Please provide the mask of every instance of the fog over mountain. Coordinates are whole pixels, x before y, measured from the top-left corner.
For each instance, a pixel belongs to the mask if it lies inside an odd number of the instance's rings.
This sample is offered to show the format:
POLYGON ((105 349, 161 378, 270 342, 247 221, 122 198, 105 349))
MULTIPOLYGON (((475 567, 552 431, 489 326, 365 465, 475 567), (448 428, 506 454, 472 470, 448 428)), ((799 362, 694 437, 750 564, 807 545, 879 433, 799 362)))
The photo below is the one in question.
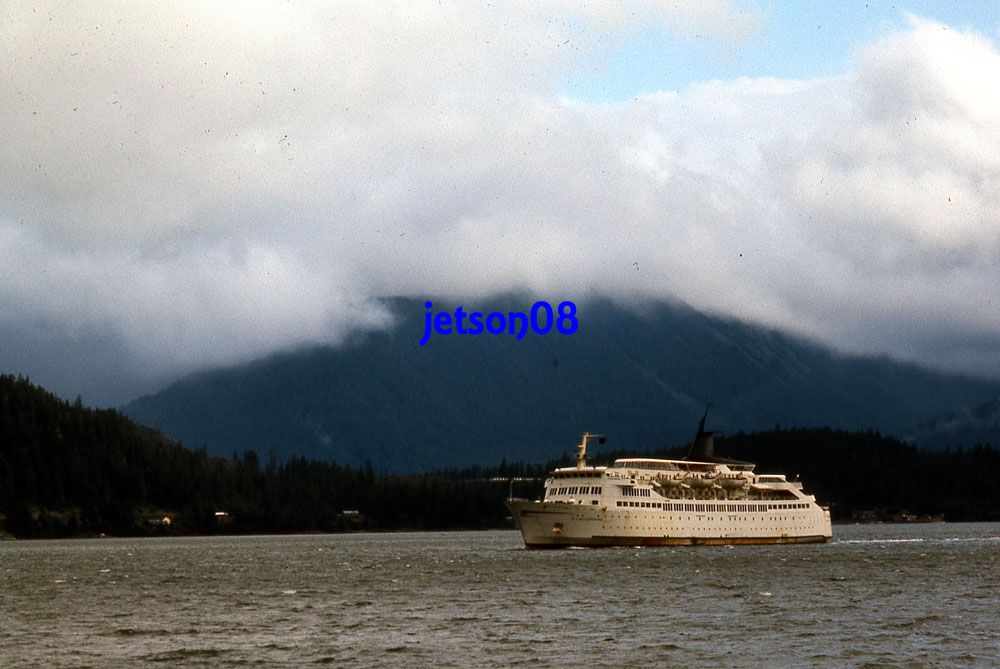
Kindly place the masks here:
POLYGON ((386 295, 441 296, 468 301, 521 290, 556 302, 572 295, 600 295, 625 303, 640 299, 679 299, 701 311, 745 319, 855 353, 887 354, 937 368, 1000 377, 1000 309, 990 288, 1000 284, 1000 60, 995 35, 902 13, 860 42, 841 74, 793 79, 756 74, 690 82, 677 90, 642 91, 624 100, 598 101, 568 93, 567 81, 601 54, 644 33, 700 41, 738 58, 771 39, 768 13, 719 0, 706 3, 643 2, 624 9, 617 3, 242 3, 233 7, 188 3, 8 7, 0 17, 0 123, 5 129, 0 162, 0 370, 25 373, 58 393, 97 404, 118 404, 196 370, 239 364, 304 347, 336 345, 360 333, 384 338, 393 318, 380 300, 386 295))
MULTIPOLYGON (((512 460, 538 462, 570 452, 585 429, 609 435, 609 448, 645 450, 677 446, 690 439, 707 403, 712 403, 708 428, 729 433, 794 426, 828 426, 891 433, 935 415, 1000 394, 1000 384, 935 373, 882 358, 846 357, 799 339, 732 320, 709 317, 681 304, 645 303, 626 308, 604 300, 579 299, 580 330, 570 335, 529 333, 520 341, 511 336, 436 334, 421 348, 425 309, 422 301, 398 299, 386 305, 398 316, 395 327, 359 336, 342 348, 320 348, 275 356, 246 365, 196 374, 126 406, 126 414, 193 447, 205 446, 211 454, 228 455, 254 449, 266 460, 272 452, 278 460, 300 456, 389 471, 417 471, 512 460)), ((465 307, 505 311, 530 308, 531 297, 509 297, 465 307)))
POLYGON ((972 406, 966 406, 928 419, 903 431, 901 436, 907 441, 926 449, 965 448, 979 444, 1000 445, 1000 396, 986 402, 972 406))

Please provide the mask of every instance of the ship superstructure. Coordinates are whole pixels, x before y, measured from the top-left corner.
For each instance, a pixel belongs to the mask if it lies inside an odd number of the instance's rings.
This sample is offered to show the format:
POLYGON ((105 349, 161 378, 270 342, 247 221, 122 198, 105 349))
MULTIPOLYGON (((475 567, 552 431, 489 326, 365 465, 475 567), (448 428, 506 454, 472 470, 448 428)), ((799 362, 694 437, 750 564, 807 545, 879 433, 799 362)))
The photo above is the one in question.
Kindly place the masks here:
POLYGON ((695 442, 713 461, 631 458, 617 459, 612 466, 587 466, 586 457, 588 442, 598 437, 586 432, 577 448, 576 466, 555 469, 545 482, 543 499, 534 501, 512 498, 506 501, 529 549, 579 546, 788 543, 826 542, 832 535, 829 511, 804 492, 801 482, 787 480, 784 475, 757 475, 752 464, 711 457, 711 433, 703 432, 704 417, 695 442))

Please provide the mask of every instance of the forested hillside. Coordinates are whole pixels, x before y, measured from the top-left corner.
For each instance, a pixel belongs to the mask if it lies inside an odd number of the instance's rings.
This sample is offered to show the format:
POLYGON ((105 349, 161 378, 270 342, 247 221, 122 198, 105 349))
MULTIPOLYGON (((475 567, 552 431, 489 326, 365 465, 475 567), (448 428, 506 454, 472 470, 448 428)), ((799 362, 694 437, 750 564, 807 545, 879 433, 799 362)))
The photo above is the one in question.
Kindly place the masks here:
MULTIPOLYGON (((356 468, 298 458, 262 463, 253 451, 229 458, 209 456, 204 450, 191 451, 111 410, 95 410, 60 399, 22 378, 0 375, 0 529, 18 537, 49 537, 106 534, 135 535, 193 533, 347 531, 351 530, 492 528, 511 526, 503 501, 509 491, 528 498, 540 495, 542 478, 557 462, 483 466, 416 475, 377 474, 367 467, 356 468), (529 479, 508 484, 509 477, 529 479)), ((826 429, 782 429, 718 438, 715 454, 758 462, 758 472, 798 475, 823 504, 829 504, 835 520, 892 519, 901 514, 942 514, 950 520, 1000 520, 1000 451, 982 446, 956 451, 927 452, 872 432, 849 432, 826 429)), ((602 450, 592 454, 591 463, 606 463, 622 455, 648 454, 631 450, 602 450)), ((649 454, 681 457, 684 447, 649 454)), ((571 462, 566 452, 560 463, 571 462)))
POLYGON ((58 398, 23 378, 0 374, 0 514, 4 515, 6 530, 16 536, 57 536, 93 533, 139 534, 173 532, 258 531, 306 531, 363 528, 474 528, 500 525, 507 514, 502 504, 506 485, 435 476, 406 477, 376 476, 369 468, 354 469, 299 459, 262 465, 253 451, 229 458, 209 456, 204 450, 191 451, 113 410, 96 410, 58 398), (169 527, 161 524, 164 517, 172 518, 169 527), (361 509, 363 514, 341 513, 361 509))

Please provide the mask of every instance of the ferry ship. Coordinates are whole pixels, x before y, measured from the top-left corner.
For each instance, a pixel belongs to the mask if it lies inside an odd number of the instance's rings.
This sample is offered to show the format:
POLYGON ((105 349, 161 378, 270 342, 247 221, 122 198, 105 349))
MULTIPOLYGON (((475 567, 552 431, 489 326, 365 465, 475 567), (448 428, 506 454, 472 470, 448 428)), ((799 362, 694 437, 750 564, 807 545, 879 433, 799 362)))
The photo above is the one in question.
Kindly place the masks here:
POLYGON ((711 432, 705 432, 703 416, 692 450, 700 458, 676 460, 643 458, 618 459, 610 466, 589 466, 586 461, 587 443, 602 436, 585 433, 577 447, 575 467, 556 468, 545 482, 543 499, 534 501, 509 497, 507 504, 528 548, 733 544, 822 543, 832 536, 829 508, 818 505, 814 496, 805 494, 801 483, 781 475, 756 475, 754 464, 713 457, 711 432))

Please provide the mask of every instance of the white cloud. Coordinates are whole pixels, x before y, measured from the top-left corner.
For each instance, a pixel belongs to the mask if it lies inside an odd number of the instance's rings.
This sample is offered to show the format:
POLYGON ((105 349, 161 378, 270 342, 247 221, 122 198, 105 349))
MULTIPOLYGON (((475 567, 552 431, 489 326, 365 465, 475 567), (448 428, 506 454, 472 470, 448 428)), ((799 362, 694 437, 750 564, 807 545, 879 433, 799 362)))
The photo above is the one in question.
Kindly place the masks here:
POLYGON ((812 81, 757 79, 714 81, 617 104, 594 105, 568 99, 552 88, 553 73, 573 67, 579 53, 650 22, 675 30, 746 40, 760 20, 727 3, 642 3, 622 11, 620 3, 503 3, 498 7, 449 3, 238 5, 96 6, 10 11, 1 19, 0 67, 5 79, 0 116, 8 140, 0 151, 0 303, 12 315, 71 331, 104 330, 135 364, 160 375, 252 358, 293 345, 336 341, 353 327, 379 327, 386 317, 369 298, 392 294, 476 296, 528 288, 551 296, 592 291, 624 296, 676 296, 700 307, 796 330, 849 350, 883 351, 975 371, 1000 372, 984 365, 982 350, 995 351, 1000 313, 988 294, 998 277, 1000 170, 1000 56, 990 40, 911 16, 908 27, 865 47, 844 76, 812 81))

